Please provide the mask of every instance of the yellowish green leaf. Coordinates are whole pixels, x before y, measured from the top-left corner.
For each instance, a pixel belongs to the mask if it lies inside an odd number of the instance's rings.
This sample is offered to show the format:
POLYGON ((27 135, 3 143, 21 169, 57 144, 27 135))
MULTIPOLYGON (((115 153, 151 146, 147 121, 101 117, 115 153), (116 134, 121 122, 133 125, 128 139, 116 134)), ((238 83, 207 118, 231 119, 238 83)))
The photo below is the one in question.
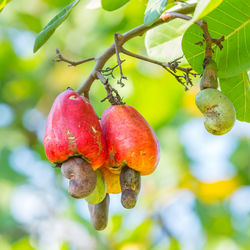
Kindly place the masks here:
POLYGON ((247 71, 233 77, 227 78, 220 78, 220 86, 222 91, 232 102, 235 108, 236 112, 236 118, 241 121, 243 121, 250 122, 250 85, 249 78, 247 74, 247 71))

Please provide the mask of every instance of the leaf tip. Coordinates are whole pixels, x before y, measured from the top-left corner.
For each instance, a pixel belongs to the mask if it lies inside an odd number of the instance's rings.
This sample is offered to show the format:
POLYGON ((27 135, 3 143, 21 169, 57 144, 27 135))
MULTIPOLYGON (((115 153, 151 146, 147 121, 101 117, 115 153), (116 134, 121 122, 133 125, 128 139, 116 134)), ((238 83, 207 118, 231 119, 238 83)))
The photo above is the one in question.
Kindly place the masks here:
POLYGON ((40 47, 37 43, 36 41, 38 40, 36 40, 33 47, 33 53, 36 53, 40 47))

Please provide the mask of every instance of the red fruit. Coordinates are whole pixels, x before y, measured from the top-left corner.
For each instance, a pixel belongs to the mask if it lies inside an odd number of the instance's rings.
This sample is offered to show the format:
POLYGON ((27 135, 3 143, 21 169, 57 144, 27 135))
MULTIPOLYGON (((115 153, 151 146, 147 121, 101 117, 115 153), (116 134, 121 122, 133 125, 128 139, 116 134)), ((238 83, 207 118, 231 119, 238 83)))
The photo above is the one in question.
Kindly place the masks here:
POLYGON ((88 161, 94 170, 100 167, 104 162, 106 158, 106 147, 103 135, 102 136, 101 127, 98 118, 92 106, 87 98, 81 96, 72 90, 66 90, 57 97, 52 107, 48 117, 44 141, 45 152, 50 162, 55 163, 61 163, 65 161, 70 157, 75 156, 79 156, 88 161))
POLYGON ((152 173, 155 169, 159 161, 160 153, 160 148, 158 140, 153 130, 143 117, 133 107, 126 105, 113 105, 106 109, 103 114, 101 120, 102 127, 105 138, 106 139, 109 157, 109 169, 114 173, 120 172, 122 167, 126 165, 137 171, 142 175, 147 175, 152 173))

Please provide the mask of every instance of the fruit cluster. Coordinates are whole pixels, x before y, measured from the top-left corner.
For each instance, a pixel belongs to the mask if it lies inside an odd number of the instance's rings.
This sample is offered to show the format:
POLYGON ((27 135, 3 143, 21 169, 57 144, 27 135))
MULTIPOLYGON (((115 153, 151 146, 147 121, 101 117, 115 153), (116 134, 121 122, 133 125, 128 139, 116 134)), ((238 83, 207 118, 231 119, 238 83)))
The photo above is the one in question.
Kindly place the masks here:
POLYGON ((230 131, 234 124, 236 118, 235 110, 233 105, 231 101, 221 92, 217 90, 218 86, 217 75, 217 66, 215 62, 211 60, 205 69, 200 83, 200 87, 201 91, 196 95, 195 102, 200 111, 205 115, 204 123, 205 127, 209 133, 216 135, 222 135, 230 131))
POLYGON ((59 95, 56 99, 52 107, 48 117, 44 141, 45 152, 49 161, 61 167, 61 171, 64 176, 69 179, 69 192, 72 197, 77 198, 85 198, 86 202, 87 200, 93 226, 98 230, 102 230, 107 226, 108 218, 108 209, 110 200, 109 193, 118 193, 122 192, 121 199, 122 205, 126 208, 133 208, 136 203, 141 184, 140 175, 150 175, 155 169, 158 163, 160 154, 160 147, 156 135, 144 118, 132 107, 127 105, 113 105, 105 110, 100 121, 88 99, 82 96, 70 89, 68 89, 59 95))

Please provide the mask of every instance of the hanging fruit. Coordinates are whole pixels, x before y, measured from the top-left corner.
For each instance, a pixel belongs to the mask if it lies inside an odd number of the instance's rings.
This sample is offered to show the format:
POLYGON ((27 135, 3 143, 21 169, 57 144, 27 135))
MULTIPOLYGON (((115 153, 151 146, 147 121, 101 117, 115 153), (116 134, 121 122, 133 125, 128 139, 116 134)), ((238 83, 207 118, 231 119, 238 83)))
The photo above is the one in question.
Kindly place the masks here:
POLYGON ((70 88, 59 95, 56 99, 52 107, 47 120, 44 142, 45 152, 49 161, 56 164, 61 167, 61 170, 64 176, 70 180, 69 185, 69 193, 76 198, 83 198, 89 195, 96 187, 96 175, 95 170, 103 164, 107 156, 105 141, 101 131, 101 127, 97 116, 92 106, 87 98, 81 96, 70 88))
POLYGON ((235 110, 233 105, 231 101, 221 92, 217 90, 218 86, 217 73, 217 66, 214 60, 210 60, 205 69, 200 83, 200 87, 201 91, 196 95, 195 100, 196 105, 199 109, 205 116, 204 123, 206 130, 210 133, 214 135, 222 135, 230 131, 234 124, 236 118, 235 110))
POLYGON ((217 71, 217 66, 215 62, 216 61, 211 60, 207 65, 203 73, 200 83, 200 89, 202 90, 208 88, 212 88, 216 89, 218 88, 217 71))
POLYGON ((101 202, 102 202, 106 195, 106 185, 103 174, 102 173, 98 168, 95 172, 96 172, 96 177, 97 179, 96 186, 92 193, 84 199, 90 204, 97 204, 101 202))
POLYGON ((131 208, 135 206, 140 187, 140 176, 151 174, 156 169, 160 155, 160 148, 158 140, 153 130, 143 117, 133 107, 126 105, 112 105, 104 111, 101 121, 103 131, 107 144, 109 160, 109 170, 114 173, 120 173, 120 181, 122 192, 121 203, 126 208, 131 208))
POLYGON ((234 107, 232 103, 223 93, 216 89, 208 88, 199 92, 195 98, 195 102, 200 111, 205 115, 204 123, 205 127, 208 132, 215 135, 222 135, 230 131, 234 124, 236 117, 235 111, 234 107))

